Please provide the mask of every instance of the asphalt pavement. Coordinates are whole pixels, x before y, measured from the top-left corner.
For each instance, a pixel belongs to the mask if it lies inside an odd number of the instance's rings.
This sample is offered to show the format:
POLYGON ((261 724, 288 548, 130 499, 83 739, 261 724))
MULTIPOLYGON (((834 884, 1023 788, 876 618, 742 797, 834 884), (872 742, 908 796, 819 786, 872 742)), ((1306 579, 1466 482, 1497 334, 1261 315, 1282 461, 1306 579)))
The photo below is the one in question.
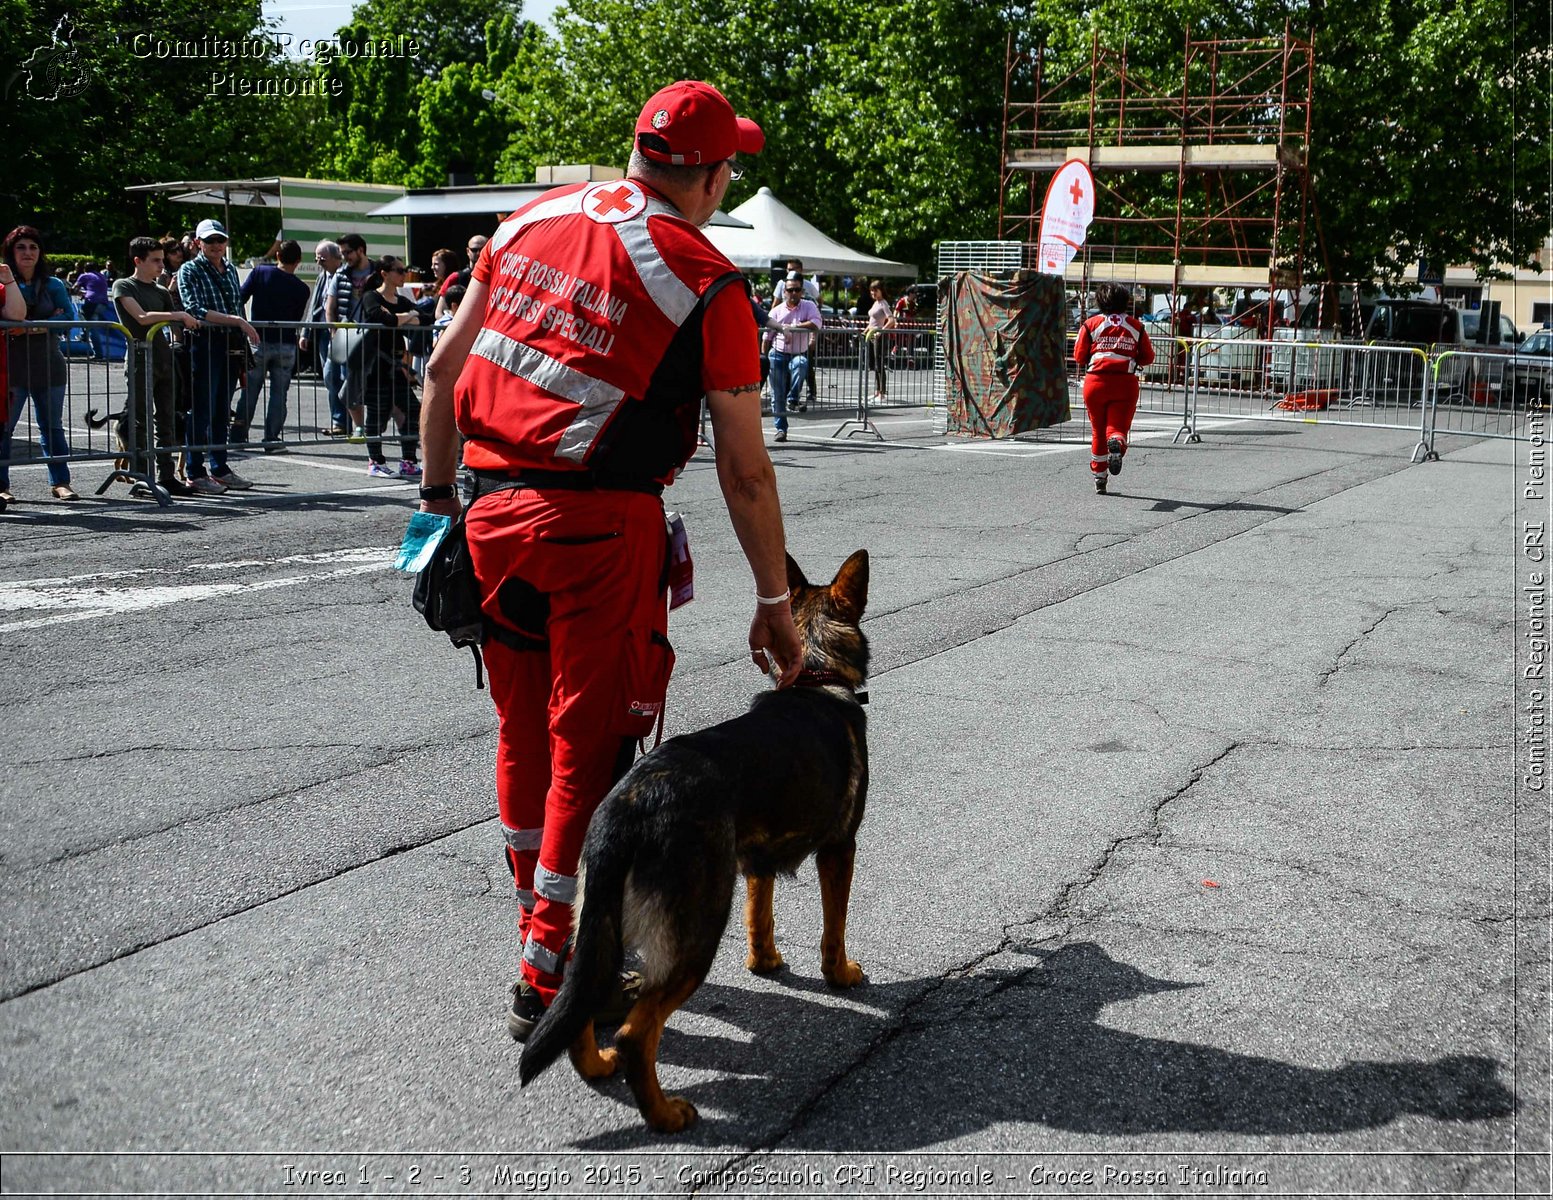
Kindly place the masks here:
MULTIPOLYGON (((701 1123, 676 1138, 646 1130, 622 1081, 586 1086, 563 1062, 524 1091, 502 1016, 518 953, 493 795, 494 713, 464 654, 424 627, 390 561, 412 507, 410 484, 366 479, 360 447, 315 446, 239 463, 256 490, 159 509, 117 487, 73 505, 51 502, 40 470, 14 472, 19 502, 0 518, 0 925, 0 1189, 7 1194, 436 1195, 1547 1194, 1549 1181, 1548 808, 1544 794, 1546 598, 1533 526, 1549 519, 1534 443, 1441 438, 1442 460, 1410 466, 1410 431, 1204 419, 1200 445, 1174 443, 1175 420, 1148 415, 1109 496, 1092 494, 1087 443, 1073 426, 1006 443, 939 435, 930 412, 876 413, 885 442, 830 437, 840 418, 809 415, 773 450, 792 552, 813 578, 828 577, 854 548, 870 550, 870 786, 847 932, 867 982, 833 993, 818 972, 819 892, 811 865, 777 886, 777 939, 789 965, 770 979, 746 973, 737 915, 710 979, 670 1023, 659 1054, 664 1085, 699 1106, 701 1123)), ((733 716, 764 683, 744 652, 752 589, 703 450, 667 496, 689 526, 698 596, 670 625, 677 656, 666 735, 733 716)))

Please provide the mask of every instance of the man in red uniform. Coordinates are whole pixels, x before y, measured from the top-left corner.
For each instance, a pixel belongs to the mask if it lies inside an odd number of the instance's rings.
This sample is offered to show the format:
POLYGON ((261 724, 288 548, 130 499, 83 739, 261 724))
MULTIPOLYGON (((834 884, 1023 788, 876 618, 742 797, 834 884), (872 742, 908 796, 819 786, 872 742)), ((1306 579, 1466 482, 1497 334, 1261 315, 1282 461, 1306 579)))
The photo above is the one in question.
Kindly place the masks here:
POLYGON ((706 397, 714 430, 718 478, 736 533, 754 575, 756 606, 747 642, 758 666, 769 650, 789 685, 801 668, 801 648, 788 603, 784 538, 775 474, 763 444, 757 340, 747 287, 735 267, 700 234, 738 170, 735 154, 759 152, 764 134, 705 82, 676 82, 650 98, 640 115, 627 179, 558 187, 511 215, 482 249, 464 301, 428 363, 423 405, 423 511, 455 515, 456 428, 477 487, 465 524, 485 613, 499 633, 485 647, 491 690, 499 718, 497 795, 507 854, 517 890, 523 953, 507 1026, 522 1041, 555 995, 567 957, 581 845, 590 817, 660 713, 674 659, 666 635, 667 534, 660 493, 694 452, 701 397, 706 397))
POLYGON ((1106 474, 1119 475, 1139 395, 1138 369, 1154 363, 1153 345, 1140 321, 1128 314, 1131 293, 1124 285, 1111 283, 1098 286, 1095 300, 1100 312, 1080 325, 1073 356, 1085 370, 1083 396, 1091 427, 1092 453, 1090 466, 1096 493, 1106 494, 1106 474))

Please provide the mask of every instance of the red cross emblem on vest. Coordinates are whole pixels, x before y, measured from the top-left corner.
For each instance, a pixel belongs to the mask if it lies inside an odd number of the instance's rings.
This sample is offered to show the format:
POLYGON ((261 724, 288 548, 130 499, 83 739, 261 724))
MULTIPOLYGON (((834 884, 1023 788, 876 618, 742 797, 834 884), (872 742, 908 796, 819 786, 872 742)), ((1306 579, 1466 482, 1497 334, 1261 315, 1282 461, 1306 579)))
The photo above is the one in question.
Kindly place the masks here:
POLYGON ((640 214, 646 206, 646 197, 639 187, 630 181, 611 181, 594 186, 587 191, 582 202, 583 213, 594 221, 612 224, 628 220, 640 214))

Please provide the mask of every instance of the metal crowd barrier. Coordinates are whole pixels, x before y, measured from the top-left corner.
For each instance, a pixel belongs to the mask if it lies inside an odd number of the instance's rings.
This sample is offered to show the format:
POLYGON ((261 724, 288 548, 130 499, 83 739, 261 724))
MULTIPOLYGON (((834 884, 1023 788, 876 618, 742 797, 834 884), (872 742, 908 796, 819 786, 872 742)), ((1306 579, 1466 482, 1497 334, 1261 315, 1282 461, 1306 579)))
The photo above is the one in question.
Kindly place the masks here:
MULTIPOLYGON (((1377 343, 1364 344, 1252 337, 1234 327, 1205 337, 1175 339, 1169 374, 1181 374, 1184 385, 1184 423, 1188 441, 1200 441, 1199 417, 1334 424, 1418 431, 1412 462, 1438 457, 1434 442, 1439 433, 1514 439, 1528 437, 1524 412, 1530 407, 1546 406, 1549 387, 1533 365, 1511 353, 1377 343)), ((1162 356, 1141 374, 1145 401, 1162 373, 1162 356)))
POLYGON ((1539 360, 1510 353, 1450 349, 1430 357, 1432 400, 1427 438, 1430 454, 1434 458, 1434 439, 1439 433, 1516 440, 1530 440, 1534 432, 1528 419, 1532 412, 1545 412, 1549 404, 1553 367, 1545 358, 1539 360))
POLYGON ((815 339, 812 356, 816 383, 814 410, 833 414, 855 408, 860 383, 866 384, 866 399, 872 407, 887 408, 925 407, 934 404, 940 394, 934 361, 938 336, 934 326, 905 326, 880 331, 876 338, 868 338, 866 325, 854 322, 841 322, 821 328, 815 339), (877 363, 883 359, 883 400, 872 399, 881 390, 877 363))
MULTIPOLYGON (((45 465, 73 487, 80 482, 69 468, 75 463, 114 462, 101 491, 117 479, 138 483, 130 462, 118 463, 141 442, 134 429, 123 443, 114 418, 123 412, 127 395, 126 370, 135 365, 129 332, 115 321, 61 320, 0 322, 0 355, 4 356, 7 390, 0 400, 5 419, 0 425, 0 466, 9 476, 17 466, 45 465)), ((7 489, 15 492, 19 485, 13 476, 7 489)))
MULTIPOLYGON (((194 331, 169 323, 152 326, 141 341, 117 321, 0 321, 0 352, 6 355, 8 394, 2 399, 9 449, 0 438, 0 467, 111 462, 112 468, 96 489, 99 495, 116 482, 129 483, 134 493, 168 504, 168 496, 156 485, 159 458, 186 470, 190 454, 282 452, 294 445, 338 444, 352 439, 346 423, 336 421, 339 410, 361 403, 360 380, 350 381, 350 366, 331 363, 328 348, 335 330, 383 331, 383 326, 324 325, 302 322, 250 322, 262 339, 256 352, 236 330, 207 324, 194 331), (134 372, 146 397, 155 397, 153 340, 171 343, 174 406, 171 438, 157 437, 156 416, 167 417, 154 402, 139 411, 130 401, 129 375, 134 372), (294 331, 307 345, 279 355, 266 344, 282 342, 280 331, 294 331), (199 429, 191 429, 192 420, 205 406, 196 403, 196 388, 213 389, 208 415, 199 429), (63 369, 47 349, 25 339, 53 338, 63 357, 63 369), (272 413, 276 419, 267 437, 264 423, 272 413)), ((405 326, 418 376, 439 329, 405 326)), ((403 427, 397 418, 386 422, 380 440, 391 442, 417 432, 408 412, 403 427)))
MULTIPOLYGON (((262 338, 290 329, 305 338, 284 381, 256 368, 292 355, 246 351, 208 325, 194 332, 161 324, 149 337, 173 340, 176 437, 157 437, 154 404, 141 413, 129 402, 128 373, 136 373, 147 396, 154 395, 152 355, 116 321, 0 321, 0 350, 6 354, 9 382, 0 466, 111 463, 97 493, 120 481, 165 505, 168 496, 155 486, 159 458, 239 451, 255 453, 351 440, 336 418, 341 407, 361 401, 347 366, 331 363, 328 346, 334 331, 382 330, 376 326, 254 323, 262 338), (215 374, 221 378, 208 422, 191 431, 195 382, 215 374), (65 366, 54 359, 27 338, 55 337, 65 366)), ((1141 372, 1139 411, 1178 414, 1183 424, 1176 440, 1200 441, 1200 417, 1301 422, 1418 430, 1412 461, 1436 458, 1435 441, 1440 434, 1513 439, 1529 438, 1527 412, 1546 410, 1553 387, 1546 364, 1510 352, 1295 340, 1287 330, 1269 341, 1232 325, 1203 338, 1156 337, 1156 362, 1141 372)), ((816 412, 854 415, 839 428, 878 435, 868 419, 869 409, 943 406, 941 348, 935 327, 903 326, 868 337, 865 325, 847 322, 820 330, 813 350, 816 412)), ((418 373, 439 329, 405 326, 418 373)), ((414 412, 405 412, 405 427, 384 423, 383 442, 416 435, 414 412)), ((1068 373, 1074 416, 1083 412, 1081 372, 1068 373)))

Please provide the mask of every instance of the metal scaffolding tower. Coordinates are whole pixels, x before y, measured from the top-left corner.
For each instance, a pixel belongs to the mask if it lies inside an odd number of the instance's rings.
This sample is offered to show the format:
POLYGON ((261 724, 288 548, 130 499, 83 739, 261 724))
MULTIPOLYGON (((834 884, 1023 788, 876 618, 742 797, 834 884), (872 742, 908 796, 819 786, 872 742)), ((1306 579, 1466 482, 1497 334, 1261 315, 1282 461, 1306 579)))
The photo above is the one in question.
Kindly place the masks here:
POLYGON ((998 237, 1026 244, 1025 261, 1034 266, 1041 208, 1049 176, 1071 158, 1087 162, 1097 186, 1095 218, 1084 251, 1067 267, 1067 279, 1076 287, 1109 280, 1179 294, 1214 287, 1298 290, 1303 279, 1307 216, 1311 202, 1309 170, 1313 57, 1310 42, 1293 37, 1287 26, 1281 39, 1197 40, 1186 34, 1180 77, 1164 85, 1129 67, 1127 46, 1112 50, 1093 37, 1089 63, 1059 76, 1046 50, 1019 51, 1011 34, 1006 55, 998 237))

